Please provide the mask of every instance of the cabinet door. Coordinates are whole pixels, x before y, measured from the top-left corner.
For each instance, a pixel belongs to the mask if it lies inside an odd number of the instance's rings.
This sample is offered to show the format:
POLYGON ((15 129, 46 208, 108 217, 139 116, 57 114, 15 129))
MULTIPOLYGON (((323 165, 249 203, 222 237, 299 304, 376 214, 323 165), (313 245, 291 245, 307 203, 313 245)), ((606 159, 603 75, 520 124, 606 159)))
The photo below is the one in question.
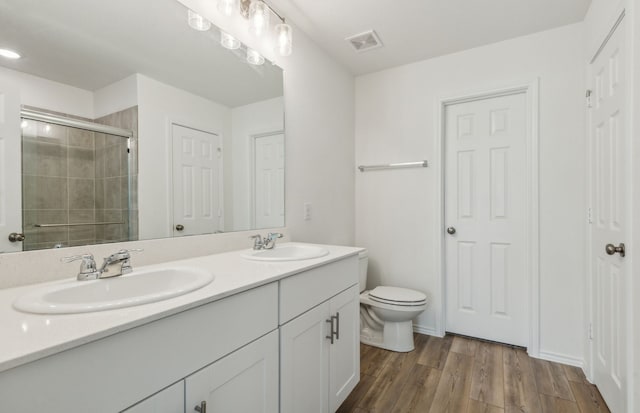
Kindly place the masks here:
POLYGON ((184 413, 184 381, 181 381, 167 388, 137 404, 123 411, 123 413, 184 413))
POLYGON ((359 295, 358 286, 356 285, 339 294, 330 300, 330 313, 333 317, 339 314, 337 323, 338 337, 330 347, 330 352, 329 356, 330 362, 329 397, 330 411, 334 413, 344 401, 359 381, 360 377, 359 334, 359 295))
POLYGON ((329 341, 326 337, 329 333, 328 323, 326 321, 329 317, 329 305, 326 301, 280 327, 281 355, 281 390, 281 413, 328 413, 328 366, 329 341))
POLYGON ((205 401, 208 412, 243 413, 278 413, 278 332, 275 330, 270 333, 223 358, 186 378, 186 413, 196 412, 194 408, 205 401))

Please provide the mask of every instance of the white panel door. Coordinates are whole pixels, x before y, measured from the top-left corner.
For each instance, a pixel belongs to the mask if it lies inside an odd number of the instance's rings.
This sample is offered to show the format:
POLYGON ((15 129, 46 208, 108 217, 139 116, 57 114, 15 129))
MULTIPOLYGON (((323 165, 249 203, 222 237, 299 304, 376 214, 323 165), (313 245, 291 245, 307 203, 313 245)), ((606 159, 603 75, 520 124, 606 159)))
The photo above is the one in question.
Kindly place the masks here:
POLYGON ((21 163, 20 101, 19 92, 13 85, 5 83, 0 83, 0 252, 13 252, 22 250, 22 242, 10 242, 8 238, 10 233, 22 233, 22 218, 21 207, 22 199, 21 176, 22 172, 21 163))
POLYGON ((206 412, 242 413, 279 413, 278 386, 278 331, 274 330, 270 333, 186 378, 186 402, 185 411, 194 412, 194 407, 206 401, 206 412))
POLYGON ((605 249, 608 243, 616 247, 625 242, 627 225, 627 181, 628 171, 626 157, 628 152, 626 128, 626 91, 625 70, 624 23, 616 30, 596 60, 591 66, 592 96, 591 125, 593 174, 592 181, 592 240, 591 250, 592 262, 593 344, 594 380, 612 412, 626 412, 627 361, 626 330, 627 303, 625 290, 630 287, 624 256, 619 253, 608 254, 605 249))
POLYGON ((280 327, 281 364, 280 375, 280 389, 281 413, 328 413, 329 352, 329 330, 327 320, 329 316, 329 302, 324 302, 280 327))
POLYGON ((255 228, 271 228, 284 226, 284 134, 277 134, 255 138, 255 161, 254 194, 255 228))
POLYGON ((337 316, 336 329, 338 335, 330 347, 330 377, 329 381, 330 393, 330 411, 335 412, 359 382, 360 376, 360 368, 359 311, 360 307, 358 286, 356 285, 337 295, 330 300, 330 315, 337 316))
POLYGON ((219 136, 209 133, 173 124, 172 128, 173 138, 173 236, 213 233, 221 229, 222 206, 221 165, 221 149, 219 136))
POLYGON ((527 346, 527 304, 525 266, 525 202, 526 96, 523 92, 511 95, 476 100, 447 106, 445 114, 446 178, 445 184, 446 266, 447 331, 522 346, 527 346))

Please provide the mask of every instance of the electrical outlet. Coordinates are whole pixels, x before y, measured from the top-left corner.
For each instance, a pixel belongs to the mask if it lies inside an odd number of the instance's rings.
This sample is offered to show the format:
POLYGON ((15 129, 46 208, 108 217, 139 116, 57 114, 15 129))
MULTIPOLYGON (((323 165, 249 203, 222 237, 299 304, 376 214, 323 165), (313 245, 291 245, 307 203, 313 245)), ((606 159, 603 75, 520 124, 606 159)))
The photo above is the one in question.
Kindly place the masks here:
POLYGON ((304 203, 303 208, 303 217, 305 221, 311 220, 311 204, 309 203, 304 203))

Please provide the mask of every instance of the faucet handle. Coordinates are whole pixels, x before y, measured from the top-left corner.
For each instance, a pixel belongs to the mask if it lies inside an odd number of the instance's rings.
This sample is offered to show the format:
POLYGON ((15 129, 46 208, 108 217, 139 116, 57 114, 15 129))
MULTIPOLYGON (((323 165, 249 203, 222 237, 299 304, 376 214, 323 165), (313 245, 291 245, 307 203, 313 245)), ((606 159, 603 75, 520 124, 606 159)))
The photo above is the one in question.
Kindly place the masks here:
POLYGON ((97 270, 97 266, 93 254, 83 254, 61 258, 61 262, 68 263, 73 262, 78 260, 82 260, 79 272, 76 278, 81 281, 95 279, 99 278, 100 274, 101 273, 97 270))
POLYGON ((283 237, 283 234, 281 233, 268 233, 267 238, 270 240, 278 239, 283 237))
POLYGON ((258 250, 262 249, 264 245, 262 237, 260 234, 256 234, 248 237, 250 238, 248 239, 253 239, 254 241, 253 248, 254 250, 258 250))
POLYGON ((91 254, 86 253, 88 254, 83 254, 64 257, 59 260, 64 263, 69 263, 80 260, 94 260, 94 256, 91 254))

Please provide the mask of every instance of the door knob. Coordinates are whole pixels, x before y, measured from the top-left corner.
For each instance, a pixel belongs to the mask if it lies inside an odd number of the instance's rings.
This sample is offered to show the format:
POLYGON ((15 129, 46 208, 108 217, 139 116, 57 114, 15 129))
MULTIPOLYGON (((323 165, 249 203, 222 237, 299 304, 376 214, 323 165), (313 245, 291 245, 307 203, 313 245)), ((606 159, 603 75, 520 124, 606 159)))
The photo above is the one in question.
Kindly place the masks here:
POLYGON ((175 226, 175 229, 178 231, 182 231, 184 230, 184 226, 181 224, 179 224, 175 226))
POLYGON ((617 247, 612 244, 607 244, 605 248, 606 253, 609 255, 614 255, 615 253, 619 253, 621 257, 625 257, 625 247, 624 243, 620 243, 617 247))
POLYGON ((25 235, 21 233, 14 233, 16 232, 9 234, 8 238, 10 242, 21 242, 25 240, 25 235))
POLYGON ((448 227, 446 231, 447 231, 448 234, 452 235, 456 233, 456 231, 455 227, 448 227))

